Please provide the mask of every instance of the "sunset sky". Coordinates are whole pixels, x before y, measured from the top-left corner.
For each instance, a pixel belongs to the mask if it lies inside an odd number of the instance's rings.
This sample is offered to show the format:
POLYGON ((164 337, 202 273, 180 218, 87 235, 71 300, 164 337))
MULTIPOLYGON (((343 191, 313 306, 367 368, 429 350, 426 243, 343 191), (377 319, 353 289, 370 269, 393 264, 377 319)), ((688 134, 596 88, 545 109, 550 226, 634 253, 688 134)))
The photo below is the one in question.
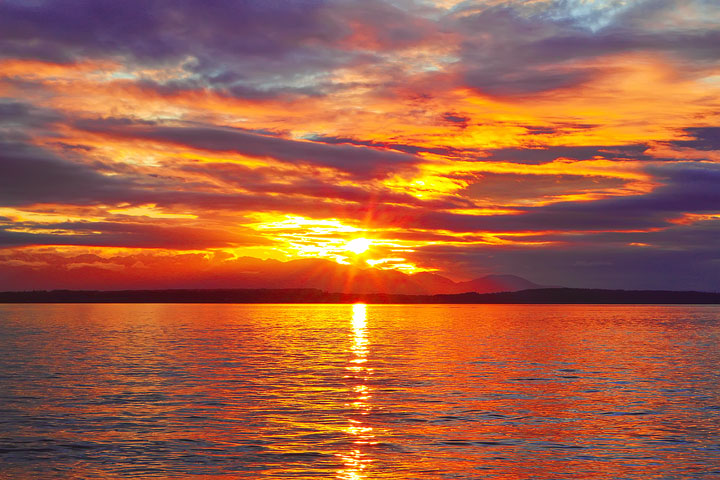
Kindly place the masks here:
POLYGON ((429 271, 460 281, 494 273, 516 274, 541 284, 581 287, 720 290, 720 3, 716 0, 317 0, 293 1, 4 0, 0 2, 0 290, 43 288, 121 288, 136 278, 151 286, 156 271, 189 278, 210 272, 243 272, 250 258, 285 261, 319 258, 363 268, 395 269, 405 273, 429 271))

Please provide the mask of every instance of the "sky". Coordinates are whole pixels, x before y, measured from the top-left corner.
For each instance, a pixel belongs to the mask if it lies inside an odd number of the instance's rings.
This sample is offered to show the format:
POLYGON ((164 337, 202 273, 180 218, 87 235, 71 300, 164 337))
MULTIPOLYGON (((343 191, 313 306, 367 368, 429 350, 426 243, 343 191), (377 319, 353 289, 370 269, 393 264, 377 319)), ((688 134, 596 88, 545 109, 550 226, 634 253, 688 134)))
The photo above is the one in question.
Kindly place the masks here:
POLYGON ((192 279, 201 273, 246 271, 252 260, 324 259, 357 268, 389 269, 405 273, 432 272, 460 281, 491 274, 517 274, 537 283, 578 287, 720 290, 720 3, 715 0, 232 0, 57 0, 0 0, 0 289, 117 287, 112 278, 136 279, 151 287, 157 271, 192 279))

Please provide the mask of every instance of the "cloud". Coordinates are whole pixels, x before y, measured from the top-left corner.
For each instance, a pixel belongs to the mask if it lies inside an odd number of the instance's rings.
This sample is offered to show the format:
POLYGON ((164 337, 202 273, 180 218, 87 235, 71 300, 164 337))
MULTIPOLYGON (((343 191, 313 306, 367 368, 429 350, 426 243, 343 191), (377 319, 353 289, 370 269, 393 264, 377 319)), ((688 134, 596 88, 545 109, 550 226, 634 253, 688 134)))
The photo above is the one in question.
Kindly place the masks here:
POLYGON ((0 128, 6 131, 11 130, 17 130, 16 134, 21 135, 31 129, 45 128, 57 122, 62 119, 62 115, 52 110, 40 108, 29 103, 9 98, 0 98, 0 128))
POLYGON ((0 205, 8 206, 58 202, 62 203, 91 204, 116 199, 122 199, 134 186, 134 180, 103 175, 86 165, 65 160, 44 149, 0 136, 0 205))
MULTIPOLYGON (((165 142, 175 142, 198 148, 219 151, 238 151, 246 155, 275 159, 300 167, 294 184, 275 183, 266 176, 278 174, 274 170, 250 169, 238 165, 218 163, 169 165, 162 173, 152 169, 118 168, 124 165, 104 164, 85 156, 93 150, 87 146, 53 142, 61 151, 57 152, 32 144, 28 134, 37 134, 38 128, 49 129, 63 116, 20 102, 0 102, 0 110, 9 114, 0 120, 0 182, 0 206, 14 206, 50 203, 65 205, 134 204, 185 205, 192 209, 256 209, 314 211, 333 208, 307 199, 296 199, 289 206, 287 198, 305 195, 366 203, 383 196, 382 201, 412 202, 415 198, 404 193, 376 192, 356 186, 338 186, 313 177, 305 178, 301 168, 316 166, 339 168, 360 179, 382 176, 399 168, 412 168, 420 159, 411 155, 381 149, 290 140, 238 129, 206 127, 168 127, 120 119, 107 119, 100 122, 84 122, 93 131, 165 142), (192 190, 201 187, 173 174, 173 172, 190 172, 220 179, 249 193, 234 191, 192 190), (270 192, 283 193, 282 197, 270 196, 270 192)), ((451 201, 446 205, 460 205, 459 201, 451 201)))
POLYGON ((331 144, 344 144, 370 147, 393 150, 410 154, 417 154, 423 152, 441 155, 451 155, 461 150, 450 147, 436 147, 410 144, 406 143, 398 143, 358 139, 346 137, 338 137, 329 135, 313 134, 306 137, 309 140, 331 144))
MULTIPOLYGON (((515 207, 521 213, 486 216, 441 212, 422 211, 413 217, 411 225, 416 228, 444 229, 459 232, 499 232, 560 231, 575 232, 601 230, 643 230, 668 227, 682 212, 720 212, 720 164, 683 162, 671 164, 647 166, 646 170, 664 184, 645 194, 619 196, 591 201, 565 201, 537 207, 515 207)), ((482 183, 479 187, 470 187, 470 194, 475 189, 482 193, 482 183)), ((541 185, 535 185, 541 190, 549 187, 541 185)))
POLYGON ((77 204, 91 204, 121 198, 135 187, 137 179, 129 176, 109 176, 101 174, 92 166, 83 162, 83 157, 75 153, 76 148, 68 149, 66 157, 60 156, 47 149, 33 144, 33 137, 39 135, 53 135, 58 123, 65 118, 60 113, 24 102, 5 99, 0 102, 0 206, 24 205, 40 203, 67 202, 77 204))
POLYGON ((332 75, 334 70, 382 60, 373 50, 406 48, 425 39, 434 26, 422 16, 380 0, 345 0, 338 2, 326 0, 260 1, 207 0, 203 2, 158 0, 150 4, 141 0, 70 0, 66 2, 0 2, 0 56, 65 63, 71 63, 91 59, 110 59, 121 64, 129 75, 142 86, 164 92, 210 89, 229 96, 244 98, 267 98, 286 95, 322 95, 336 88, 337 80, 332 75), (149 71, 155 68, 175 72, 171 79, 163 75, 153 77, 149 71))
POLYGON ((586 193, 599 194, 609 194, 615 189, 622 187, 627 181, 619 178, 599 177, 591 177, 579 175, 533 175, 510 173, 505 174, 489 173, 483 173, 482 178, 465 189, 461 193, 475 199, 502 204, 506 204, 524 200, 558 197, 586 193))
POLYGON ((686 129, 687 135, 694 137, 694 140, 681 140, 670 142, 674 145, 681 147, 691 148, 704 151, 720 150, 720 127, 693 127, 686 129))
POLYGON ((298 40, 314 38, 321 42, 336 40, 338 32, 333 33, 333 27, 323 25, 318 14, 325 2, 318 0, 300 0, 289 3, 210 0, 201 4, 189 1, 158 1, 151 4, 136 0, 130 0, 120 3, 109 0, 70 0, 62 3, 52 1, 32 2, 3 2, 1 12, 5 55, 23 58, 33 57, 58 61, 71 61, 88 56, 125 55, 137 60, 153 62, 178 59, 194 53, 201 59, 210 60, 209 53, 228 54, 235 52, 236 57, 251 55, 261 58, 276 55, 286 55, 296 51, 298 40))
MULTIPOLYGON (((482 8, 471 4, 457 9, 445 20, 448 28, 462 36, 458 68, 467 85, 491 95, 525 95, 578 86, 602 74, 604 68, 596 61, 612 55, 643 52, 647 55, 663 55, 670 62, 682 57, 682 62, 693 65, 692 71, 709 70, 720 58, 720 52, 714 46, 720 42, 720 34, 713 25, 705 25, 686 20, 668 28, 659 25, 661 21, 671 17, 680 4, 674 1, 649 2, 645 1, 630 3, 621 8, 619 2, 614 6, 606 2, 582 2, 557 0, 531 3, 508 1, 482 8), (658 23, 648 26, 644 21, 649 14, 658 19, 658 23)), ((687 12, 694 13, 701 19, 703 13, 688 8, 687 12)), ((703 1, 690 1, 691 5, 702 6, 703 1)))
POLYGON ((252 168, 242 165, 217 161, 183 165, 180 169, 237 187, 256 194, 282 194, 288 198, 306 196, 327 200, 337 200, 369 205, 381 204, 390 204, 407 205, 424 208, 452 208, 473 207, 472 202, 464 198, 449 196, 439 198, 423 200, 407 193, 387 188, 380 182, 366 182, 362 184, 336 184, 332 180, 308 176, 302 171, 281 173, 269 168, 252 168))
POLYGON ((477 160, 497 161, 536 165, 551 162, 559 158, 567 158, 579 160, 585 160, 598 157, 613 160, 658 160, 645 154, 648 147, 644 145, 624 145, 608 146, 596 145, 594 146, 548 146, 528 148, 508 148, 490 149, 485 151, 486 156, 477 160))
POLYGON ((234 231, 232 233, 217 229, 178 225, 157 225, 157 223, 136 223, 124 221, 122 222, 64 222, 45 224, 34 224, 16 223, 10 226, 0 227, 0 246, 59 245, 93 246, 135 248, 158 248, 183 250, 227 247, 241 245, 268 245, 269 241, 256 235, 234 231), (33 232, 16 231, 27 227, 33 232))
MULTIPOLYGON (((0 208, 0 229, 0 244, 15 248, 13 261, 38 269, 44 260, 21 257, 30 245, 65 245, 48 249, 86 250, 90 246, 185 250, 258 248, 258 255, 295 255, 251 230, 256 221, 297 215, 313 221, 336 221, 375 234, 416 264, 458 271, 542 272, 547 278, 529 277, 546 284, 562 274, 585 285, 628 277, 628 285, 642 285, 639 269, 661 276, 653 263, 666 254, 672 275, 685 275, 688 285, 716 278, 701 262, 717 265, 714 216, 720 209, 720 128, 715 126, 720 4, 710 0, 602 0, 504 0, 458 2, 446 9, 411 0, 188 1, 8 0, 0 3, 0 96, 0 149, 0 208)), ((76 258, 72 271, 115 270, 92 258, 76 258)))
POLYGON ((257 133, 239 128, 203 126, 126 125, 122 120, 98 119, 76 121, 76 127, 92 132, 132 139, 140 139, 177 144, 203 150, 223 152, 230 151, 257 158, 267 158, 298 165, 328 167, 340 170, 359 178, 381 178, 400 168, 411 168, 422 160, 418 157, 408 154, 372 148, 348 145, 336 145, 307 141, 294 140, 257 133))
POLYGON ((468 278, 480 276, 484 274, 509 272, 540 283, 570 287, 591 288, 657 289, 715 291, 720 283, 720 256, 716 248, 690 249, 670 249, 622 245, 611 245, 600 243, 551 246, 536 248, 491 245, 470 247, 444 246, 420 247, 416 253, 417 257, 446 271, 461 273, 468 278))

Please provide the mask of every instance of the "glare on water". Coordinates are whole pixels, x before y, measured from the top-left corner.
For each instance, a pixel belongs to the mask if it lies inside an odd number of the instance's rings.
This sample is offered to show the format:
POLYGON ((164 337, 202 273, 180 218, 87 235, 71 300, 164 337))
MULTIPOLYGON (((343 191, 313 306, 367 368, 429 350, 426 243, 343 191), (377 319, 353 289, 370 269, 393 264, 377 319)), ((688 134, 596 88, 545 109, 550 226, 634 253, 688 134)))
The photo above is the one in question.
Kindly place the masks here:
POLYGON ((352 410, 348 418, 348 425, 345 431, 354 437, 352 449, 347 452, 339 453, 345 467, 338 472, 338 478, 349 480, 360 480, 364 478, 363 472, 371 461, 369 454, 363 451, 365 445, 372 444, 374 439, 373 428, 363 423, 363 416, 367 416, 371 411, 371 388, 366 384, 372 374, 372 369, 365 366, 369 355, 367 331, 367 306, 363 304, 354 304, 352 308, 352 332, 351 336, 352 342, 351 350, 353 354, 347 366, 348 373, 346 377, 352 380, 352 388, 353 396, 351 404, 352 410))
POLYGON ((88 478, 230 479, 247 478, 339 479, 343 480, 468 478, 566 480, 716 479, 720 477, 720 308, 703 306, 359 305, 0 305, 0 477, 4 480, 88 478))

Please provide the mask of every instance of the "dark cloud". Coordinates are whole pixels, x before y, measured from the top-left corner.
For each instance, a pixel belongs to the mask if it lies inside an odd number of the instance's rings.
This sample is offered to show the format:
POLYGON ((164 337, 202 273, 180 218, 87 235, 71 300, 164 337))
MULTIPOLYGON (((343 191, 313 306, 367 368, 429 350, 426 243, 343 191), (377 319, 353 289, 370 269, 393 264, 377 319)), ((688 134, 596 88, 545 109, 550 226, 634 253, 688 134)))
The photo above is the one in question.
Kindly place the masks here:
POLYGON ((140 79, 133 84, 145 90, 151 91, 160 95, 169 96, 197 93, 199 91, 213 90, 229 97, 235 97, 250 100, 267 100, 281 97, 304 96, 320 96, 331 92, 336 88, 328 83, 302 87, 283 86, 275 87, 264 85, 249 86, 241 83, 229 84, 224 84, 213 78, 209 83, 199 80, 171 80, 163 82, 147 79, 140 79))
MULTIPOLYGON (((358 187, 345 187, 328 184, 313 178, 298 178, 294 183, 283 185, 258 173, 253 179, 251 170, 219 164, 192 165, 184 167, 186 171, 192 171, 223 180, 242 189, 210 189, 198 183, 189 183, 175 177, 127 172, 115 172, 111 175, 105 175, 96 171, 97 165, 62 158, 45 149, 0 137, 0 206, 27 206, 37 204, 81 205, 138 205, 155 204, 163 208, 180 207, 187 211, 207 212, 229 210, 238 213, 253 211, 277 211, 314 217, 336 216, 341 212, 361 218, 371 206, 392 200, 411 203, 414 197, 402 194, 389 194, 386 199, 385 192, 366 191, 358 187), (243 188, 243 176, 249 182, 248 189, 243 188), (338 204, 337 200, 354 203, 350 205, 338 204)), ((50 244, 93 244, 89 237, 64 237, 60 239, 53 235, 46 240, 50 244)), ((426 201, 428 208, 447 208, 469 205, 463 199, 426 201)), ((6 232, 13 241, 30 241, 41 245, 45 236, 32 234, 22 235, 11 232, 6 232)), ((96 227, 111 228, 108 223, 96 227)))
POLYGON ((538 126, 525 126, 528 135, 550 135, 558 132, 556 129, 552 127, 538 126))
POLYGON ((426 212, 418 214, 409 225, 415 228, 424 228, 446 230, 457 232, 520 232, 558 230, 573 232, 580 231, 611 229, 638 229, 657 228, 667 225, 663 212, 631 211, 619 213, 613 212, 614 206, 605 205, 605 209, 599 206, 593 211, 584 210, 581 203, 554 204, 545 207, 521 208, 522 213, 486 216, 440 212, 426 212))
MULTIPOLYGON (((141 174, 134 168, 120 168, 112 164, 104 165, 84 157, 89 150, 82 145, 61 146, 62 155, 31 144, 25 133, 30 133, 31 125, 45 126, 49 120, 55 121, 57 117, 22 103, 5 103, 0 105, 13 116, 1 118, 0 127, 24 125, 19 132, 0 129, 0 206, 18 206, 47 203, 71 205, 117 205, 123 203, 138 205, 153 203, 164 206, 183 205, 190 209, 285 210, 308 214, 331 211, 334 207, 308 198, 303 200, 302 195, 359 202, 384 201, 412 202, 411 195, 366 191, 360 187, 343 187, 325 183, 315 178, 294 178, 292 183, 283 185, 276 176, 270 180, 266 176, 278 173, 271 170, 260 172, 234 165, 220 164, 169 165, 163 172, 141 174), (219 191, 199 182, 189 182, 173 174, 174 168, 208 175, 225 181, 250 193, 219 191), (382 194, 390 197, 380 200, 382 194), (284 194, 272 196, 270 192, 284 194)), ((138 138, 155 138, 161 141, 186 141, 193 146, 223 150, 242 147, 243 153, 265 157, 276 153, 283 161, 341 167, 362 179, 418 160, 414 157, 400 153, 360 147, 319 144, 286 140, 253 132, 206 128, 176 128, 155 126, 152 122, 135 124, 125 119, 110 119, 101 124, 111 130, 137 126, 138 138)), ((445 202, 434 202, 433 206, 466 205, 462 200, 449 200, 445 202)))
POLYGON ((101 174, 94 167, 82 162, 83 158, 75 152, 85 152, 86 148, 79 145, 62 148, 68 152, 67 158, 62 157, 44 148, 34 145, 31 136, 41 133, 57 136, 54 132, 58 123, 65 118, 59 113, 22 102, 5 99, 0 101, 0 206, 26 205, 36 203, 67 202, 78 204, 93 204, 122 196, 133 187, 135 180, 129 177, 112 177, 101 174))
POLYGON ((711 151, 720 150, 720 127, 698 127, 696 128, 690 128, 686 129, 686 134, 695 138, 692 140, 672 141, 672 145, 706 151, 711 151))
POLYGON ((62 119, 62 115, 51 110, 40 108, 28 103, 8 98, 0 98, 0 128, 5 130, 14 129, 20 129, 21 133, 33 128, 43 128, 51 125, 62 119))
POLYGON ((622 208, 640 208, 648 211, 689 212, 716 212, 720 210, 720 164, 712 163, 704 163, 685 162, 681 163, 652 166, 648 167, 647 171, 666 184, 658 188, 650 194, 636 197, 630 197, 614 200, 622 208))
POLYGON ((586 245, 563 245, 534 248, 490 245, 473 247, 443 246, 421 247, 416 254, 419 259, 449 272, 462 272, 469 278, 491 273, 512 273, 542 284, 589 288, 656 289, 716 291, 720 290, 720 256, 717 248, 691 249, 670 249, 634 246, 621 246, 598 243, 586 245))
POLYGON ((425 147, 420 145, 416 145, 387 142, 379 142, 367 140, 357 139, 346 137, 340 137, 325 135, 316 134, 306 137, 310 140, 323 143, 332 144, 343 144, 372 147, 377 148, 394 150, 411 154, 416 154, 424 152, 442 155, 448 155, 459 154, 461 150, 450 147, 425 147))
POLYGON ((224 247, 250 244, 255 245, 269 244, 268 240, 255 235, 233 232, 231 236, 223 230, 188 226, 158 225, 156 220, 152 223, 110 222, 65 222, 49 224, 29 224, 17 223, 10 226, 0 227, 0 246, 57 245, 73 245, 139 248, 198 249, 224 247), (33 233, 22 231, 8 231, 8 228, 17 229, 25 227, 31 228, 33 233))
POLYGON ((70 0, 66 2, 0 2, 0 51, 5 57, 37 59, 56 62, 73 62, 88 59, 113 59, 131 65, 158 67, 180 64, 184 70, 183 79, 170 79, 166 85, 151 82, 152 87, 171 90, 212 88, 228 94, 255 97, 286 88, 302 91, 297 85, 307 82, 310 77, 356 60, 355 56, 337 49, 333 46, 349 33, 344 25, 329 21, 325 13, 327 1, 321 0, 299 0, 291 2, 210 0, 202 2, 161 0, 150 3, 138 0, 117 1, 109 0, 70 0))
POLYGON ((492 232, 557 231, 576 232, 600 230, 645 230, 653 228, 663 228, 671 225, 670 220, 676 219, 683 213, 712 213, 720 211, 720 164, 683 162, 679 163, 647 167, 648 172, 665 184, 646 194, 614 197, 588 202, 561 202, 539 207, 520 207, 521 214, 482 216, 423 211, 414 216, 409 226, 416 228, 443 229, 458 232, 492 232))
POLYGON ((443 115, 443 121, 449 122, 458 126, 462 128, 466 128, 468 126, 471 119, 469 117, 448 112, 443 115))
POLYGON ((689 23, 670 30, 648 29, 643 22, 650 14, 655 15, 662 11, 670 15, 681 3, 672 1, 638 2, 615 14, 602 10, 603 4, 581 6, 586 11, 584 15, 579 14, 580 6, 574 7, 567 2, 552 1, 526 5, 521 2, 508 2, 484 8, 469 4, 454 11, 452 16, 445 20, 447 27, 463 37, 458 67, 468 85, 488 94, 497 95, 524 95, 580 85, 604 71, 587 61, 613 54, 643 52, 665 55, 669 59, 679 59, 694 66, 688 72, 711 68, 720 58, 720 51, 715 47, 720 41, 720 32, 710 27, 703 29, 689 23))
POLYGON ((496 202, 500 204, 507 202, 582 193, 595 193, 600 194, 607 193, 612 189, 621 187, 627 182, 623 179, 606 177, 590 177, 578 175, 533 175, 509 173, 483 173, 480 179, 463 190, 462 194, 474 199, 496 202))
POLYGON ((231 151, 258 158, 270 158, 283 162, 311 166, 331 167, 349 173, 358 178, 384 177, 400 168, 411 168, 422 159, 408 154, 350 145, 336 145, 307 141, 301 141, 261 134, 236 128, 226 128, 207 126, 152 126, 138 125, 126 126, 117 120, 110 122, 103 120, 85 120, 76 122, 76 126, 87 131, 135 139, 151 140, 185 145, 194 148, 213 151, 231 151))
POLYGON ((264 98, 287 95, 322 95, 340 87, 329 76, 336 68, 382 61, 373 50, 403 48, 424 40, 433 25, 409 11, 380 0, 295 0, 291 1, 213 0, 198 2, 187 0, 160 0, 149 3, 141 0, 69 0, 65 2, 0 2, 0 56, 68 63, 89 59, 113 59, 131 67, 173 67, 182 69, 179 75, 166 81, 142 77, 134 79, 143 87, 166 93, 207 89, 242 98, 264 98))
POLYGON ((94 204, 113 199, 122 199, 134 185, 132 179, 106 176, 99 173, 87 165, 72 162, 58 157, 46 150, 11 139, 3 138, 0 134, 0 205, 8 206, 55 202, 81 204, 94 204))
POLYGON ((526 134, 531 136, 538 135, 556 135, 567 134, 576 131, 589 130, 597 127, 599 125, 588 124, 558 123, 551 125, 540 126, 528 125, 522 125, 526 130, 526 134))
POLYGON ((210 177, 254 193, 275 194, 282 194, 289 197, 306 196, 329 200, 338 200, 373 205, 381 203, 388 204, 408 205, 419 208, 441 209, 454 208, 471 208, 474 203, 463 198, 448 196, 439 199, 421 200, 407 193, 390 190, 380 184, 348 185, 338 185, 319 178, 308 177, 304 175, 291 175, 267 169, 263 171, 232 163, 212 163, 192 164, 181 167, 183 170, 210 177))
POLYGON ((541 164, 551 162, 559 158, 567 158, 579 160, 585 160, 597 157, 605 159, 618 160, 656 160, 658 159, 644 154, 648 147, 644 145, 620 145, 618 146, 553 146, 538 148, 510 148, 490 149, 484 153, 488 156, 478 159, 483 160, 499 161, 526 164, 541 164))
MULTIPOLYGON (((149 3, 141 0, 71 0, 27 2, 8 1, 0 3, 0 55, 9 58, 28 58, 59 62, 73 62, 89 59, 113 59, 129 66, 174 67, 181 73, 165 81, 143 77, 132 79, 143 87, 167 93, 210 89, 241 98, 264 98, 288 95, 320 95, 355 85, 340 82, 331 74, 338 68, 363 65, 388 72, 401 84, 398 75, 405 75, 394 62, 386 60, 382 54, 432 42, 436 44, 459 39, 458 62, 447 61, 447 70, 459 73, 467 85, 491 94, 507 95, 535 93, 576 85, 602 72, 590 60, 617 53, 651 52, 687 62, 687 74, 712 68, 720 58, 716 45, 720 42, 720 33, 714 28, 680 24, 671 29, 647 29, 647 17, 671 13, 682 5, 679 1, 638 2, 616 12, 586 5, 581 15, 578 6, 560 0, 536 3, 508 2, 482 7, 467 1, 444 16, 428 6, 413 2, 405 5, 379 0, 296 0, 292 1, 208 0, 203 2, 160 0, 149 3)), ((466 125, 451 112, 445 121, 466 125)))
POLYGON ((195 56, 198 63, 211 60, 210 53, 221 55, 233 52, 239 59, 244 55, 275 58, 298 54, 298 42, 314 39, 322 43, 336 40, 342 32, 334 31, 333 25, 324 25, 318 13, 325 3, 321 0, 301 0, 290 2, 269 2, 209 0, 200 4, 187 0, 161 0, 150 3, 133 0, 118 2, 110 0, 70 0, 61 2, 53 1, 31 2, 3 2, 0 6, 0 27, 3 31, 4 55, 19 58, 38 58, 56 61, 73 61, 84 58, 111 55, 127 56, 135 60, 153 63, 195 56))
MULTIPOLYGON (((692 223, 670 224, 660 230, 638 231, 598 232, 575 232, 568 234, 563 232, 559 232, 537 235, 529 234, 524 240, 544 242, 558 242, 575 245, 595 246, 600 249, 623 247, 631 246, 635 248, 649 248, 662 249, 668 251, 679 251, 702 250, 713 251, 719 254, 716 246, 717 240, 720 236, 720 220, 697 220, 692 223)), ((518 236, 507 236, 507 240, 517 240, 518 236)))
MULTIPOLYGON (((419 241, 474 241, 472 247, 422 247, 416 262, 452 270, 517 273, 539 282, 579 286, 619 285, 628 288, 701 288, 718 284, 718 222, 709 219, 685 226, 674 223, 691 213, 707 214, 720 212, 720 171, 717 164, 650 156, 659 142, 613 146, 541 146, 545 139, 600 127, 578 117, 541 125, 511 124, 525 130, 517 139, 535 147, 488 149, 467 144, 425 147, 399 136, 385 142, 321 133, 297 141, 272 130, 246 130, 199 123, 172 124, 124 118, 75 119, 39 105, 67 105, 68 97, 40 79, 4 78, 5 91, 36 99, 38 105, 0 98, 0 206, 28 207, 35 204, 89 206, 95 215, 111 206, 156 205, 160 209, 197 213, 201 219, 176 221, 105 213, 105 221, 48 223, 19 222, 0 216, 0 246, 65 245, 198 249, 267 242, 240 227, 248 213, 262 212, 367 221, 375 227, 408 228, 395 237, 419 241), (521 214, 486 216, 457 213, 480 206, 501 207, 531 199, 583 192, 606 193, 623 185, 623 180, 600 177, 451 173, 445 177, 476 182, 458 194, 421 199, 378 182, 395 173, 415 173, 424 153, 469 160, 537 165, 563 158, 646 161, 646 172, 660 184, 653 192, 588 202, 564 202, 535 207, 517 207, 521 214), (99 135, 278 160, 260 168, 166 157, 160 167, 118 162, 102 149, 85 144, 74 128, 99 135), (559 245, 536 248, 476 244, 489 233, 513 232, 504 239, 555 242, 559 245), (333 178, 324 178, 319 167, 334 169, 333 178), (222 220, 233 215, 232 235, 222 220)), ((208 91, 253 100, 321 96, 346 90, 392 102, 401 91, 414 96, 407 111, 393 110, 392 120, 421 118, 425 127, 456 131, 483 120, 463 114, 463 105, 437 105, 449 97, 435 94, 468 86, 488 95, 526 96, 578 85, 607 71, 607 56, 640 54, 666 63, 666 72, 682 81, 718 69, 720 33, 714 24, 692 20, 692 7, 718 8, 713 1, 572 2, 563 0, 488 2, 464 2, 445 15, 422 2, 369 0, 230 1, 0 0, 0 58, 43 60, 71 64, 88 60, 109 60, 121 65, 112 80, 168 96, 208 91)), ((720 127, 687 127, 681 140, 659 144, 705 152, 720 150, 720 127)), ((103 259, 78 257, 77 263, 104 263, 103 259)))
MULTIPOLYGON (((613 160, 665 160, 645 154, 649 146, 644 144, 628 145, 555 146, 511 147, 492 149, 466 148, 460 149, 452 146, 442 147, 435 147, 387 142, 379 142, 346 137, 339 137, 316 134, 306 138, 314 141, 332 144, 345 144, 366 146, 396 150, 412 154, 416 154, 425 152, 440 155, 461 157, 466 160, 469 155, 480 161, 495 161, 525 164, 539 164, 548 163, 560 158, 567 158, 579 160, 592 159, 596 157, 613 160)), ((570 125, 564 123, 557 126, 536 127, 520 125, 531 133, 537 135, 552 134, 573 130, 593 128, 597 125, 584 124, 570 125)))

